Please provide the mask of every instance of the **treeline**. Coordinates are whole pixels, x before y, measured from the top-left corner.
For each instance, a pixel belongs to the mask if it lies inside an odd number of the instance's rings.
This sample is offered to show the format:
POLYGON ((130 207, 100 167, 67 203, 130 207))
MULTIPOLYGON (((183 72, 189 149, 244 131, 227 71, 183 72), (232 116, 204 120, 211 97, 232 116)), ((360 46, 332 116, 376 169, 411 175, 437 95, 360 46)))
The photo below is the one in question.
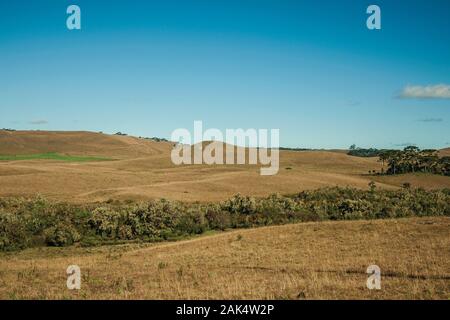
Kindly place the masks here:
POLYGON ((354 145, 351 145, 347 154, 352 156, 365 157, 375 157, 380 155, 385 152, 392 151, 390 150, 385 149, 367 148, 361 148, 357 147, 354 145))
POLYGON ((312 191, 306 191, 290 196, 273 195, 262 199, 238 195, 220 203, 198 204, 188 204, 164 199, 131 204, 118 204, 108 203, 93 205, 76 205, 50 202, 43 198, 29 199, 0 199, 0 251, 7 251, 39 246, 68 246, 76 243, 82 246, 92 246, 104 244, 114 244, 133 241, 143 241, 148 242, 178 239, 210 230, 224 230, 234 228, 245 228, 307 221, 391 218, 418 216, 431 216, 450 215, 450 190, 432 191, 406 188, 394 191, 378 190, 372 182, 369 190, 336 187, 312 191))
MULTIPOLYGON (((164 138, 154 137, 146 137, 140 136, 137 138, 141 139, 150 140, 157 142, 168 142, 168 140, 164 138)), ((127 135, 129 134, 118 131, 120 132, 116 132, 115 135, 122 136, 129 136, 127 135)))
POLYGON ((421 150, 414 146, 409 146, 404 148, 404 150, 390 150, 383 152, 379 155, 379 159, 383 164, 386 163, 388 167, 385 174, 415 173, 416 172, 432 173, 450 176, 450 157, 439 157, 438 152, 432 149, 421 150))
POLYGON ((150 137, 140 137, 140 138, 148 140, 152 140, 158 142, 169 142, 169 140, 165 138, 154 137, 148 138, 150 137))
POLYGON ((393 174, 412 173, 419 172, 446 175, 446 176, 450 175, 450 157, 440 157, 437 150, 431 149, 420 150, 417 146, 408 146, 401 150, 384 149, 368 148, 370 149, 359 148, 352 144, 347 154, 349 155, 363 157, 378 157, 384 166, 379 174, 393 174), (387 170, 383 169, 385 164, 387 165, 387 170))

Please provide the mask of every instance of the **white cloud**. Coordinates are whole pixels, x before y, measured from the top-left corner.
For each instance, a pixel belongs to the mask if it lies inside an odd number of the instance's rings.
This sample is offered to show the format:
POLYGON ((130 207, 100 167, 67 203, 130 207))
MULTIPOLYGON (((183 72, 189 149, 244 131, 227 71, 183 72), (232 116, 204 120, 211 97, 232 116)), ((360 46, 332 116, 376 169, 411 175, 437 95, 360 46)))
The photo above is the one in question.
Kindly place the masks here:
POLYGON ((435 85, 431 85, 423 86, 418 85, 414 86, 409 85, 405 87, 402 91, 399 96, 401 98, 424 99, 424 98, 433 99, 450 99, 450 85, 442 84, 435 85))

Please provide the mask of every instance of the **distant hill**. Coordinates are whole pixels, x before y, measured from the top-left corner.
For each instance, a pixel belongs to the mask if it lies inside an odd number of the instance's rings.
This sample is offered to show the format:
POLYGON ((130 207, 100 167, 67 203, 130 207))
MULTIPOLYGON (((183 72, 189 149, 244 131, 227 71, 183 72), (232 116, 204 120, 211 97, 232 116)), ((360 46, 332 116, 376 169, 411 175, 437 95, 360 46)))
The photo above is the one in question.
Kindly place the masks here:
POLYGON ((158 142, 148 139, 141 139, 131 136, 113 135, 109 135, 101 133, 78 131, 67 132, 63 131, 14 131, 0 130, 0 155, 15 155, 54 152, 75 155, 108 156, 120 157, 131 157, 158 154, 170 151, 172 144, 168 142, 158 142))
MULTIPOLYGON (((173 165, 170 156, 174 143, 123 135, 112 135, 90 132, 12 131, 0 130, 0 155, 5 159, 12 159, 7 155, 24 155, 48 153, 55 153, 66 156, 106 157, 115 161, 99 161, 71 162, 59 161, 53 157, 46 159, 10 160, 0 161, 0 196, 31 196, 41 194, 49 198, 74 202, 86 202, 105 201, 110 199, 129 200, 142 200, 154 198, 164 198, 188 201, 215 201, 228 198, 237 193, 256 196, 266 196, 273 193, 289 194, 305 190, 333 186, 348 186, 366 189, 371 180, 375 181, 378 188, 399 188, 407 181, 413 187, 423 187, 429 189, 450 187, 450 178, 436 175, 416 174, 389 176, 374 176, 368 172, 380 171, 382 165, 375 156, 367 158, 350 156, 338 150, 297 151, 281 150, 279 173, 273 176, 260 176, 260 165, 173 165)), ((443 153, 450 152, 447 148, 443 153)))

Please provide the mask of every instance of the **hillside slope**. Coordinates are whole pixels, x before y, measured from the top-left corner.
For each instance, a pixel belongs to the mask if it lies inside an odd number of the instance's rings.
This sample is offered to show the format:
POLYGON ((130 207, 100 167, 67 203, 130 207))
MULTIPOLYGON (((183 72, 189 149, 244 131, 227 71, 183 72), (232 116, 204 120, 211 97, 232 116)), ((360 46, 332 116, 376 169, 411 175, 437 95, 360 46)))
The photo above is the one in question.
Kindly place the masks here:
POLYGON ((294 193, 304 190, 338 185, 365 188, 370 181, 375 180, 380 188, 398 188, 405 182, 410 182, 413 187, 421 186, 429 189, 446 187, 450 187, 450 177, 426 175, 403 175, 392 177, 369 176, 368 171, 381 169, 381 163, 375 158, 351 157, 342 152, 320 151, 280 151, 280 172, 273 176, 260 176, 260 165, 185 165, 177 166, 172 163, 170 156, 173 144, 168 142, 157 142, 129 136, 119 136, 88 132, 0 131, 0 155, 9 155, 54 152, 78 156, 82 155, 107 157, 115 161, 86 162, 82 163, 44 160, 0 161, 0 196, 31 196, 41 194, 49 198, 74 202, 86 202, 105 201, 109 199, 134 199, 165 198, 189 201, 215 201, 225 199, 237 193, 258 196, 265 196, 272 193, 294 193))
POLYGON ((72 155, 83 155, 121 157, 134 157, 148 155, 160 154, 171 149, 171 143, 165 142, 157 142, 129 136, 110 135, 99 133, 80 131, 10 131, 0 130, 0 155, 7 155, 28 154, 54 152, 72 155))
POLYGON ((448 266, 450 242, 449 228, 450 220, 447 216, 390 220, 319 222, 233 231, 173 243, 132 245, 94 248, 61 248, 31 249, 11 254, 0 254, 0 299, 346 299, 448 299, 450 290, 450 272, 448 266), (81 268, 82 276, 81 290, 67 290, 65 269, 74 263, 81 268), (366 268, 374 263, 381 268, 381 290, 369 290, 366 286, 367 277, 366 268))

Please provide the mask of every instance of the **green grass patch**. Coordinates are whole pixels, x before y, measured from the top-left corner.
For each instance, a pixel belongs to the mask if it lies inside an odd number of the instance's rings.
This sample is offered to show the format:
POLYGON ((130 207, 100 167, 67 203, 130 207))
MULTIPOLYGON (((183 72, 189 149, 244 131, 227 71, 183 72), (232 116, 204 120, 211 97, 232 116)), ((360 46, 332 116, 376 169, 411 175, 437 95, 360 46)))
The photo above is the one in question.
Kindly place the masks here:
POLYGON ((25 155, 0 155, 0 161, 6 161, 29 160, 54 160, 70 162, 76 162, 99 161, 107 161, 113 159, 101 157, 85 156, 75 156, 60 154, 51 152, 49 153, 44 153, 25 155))

